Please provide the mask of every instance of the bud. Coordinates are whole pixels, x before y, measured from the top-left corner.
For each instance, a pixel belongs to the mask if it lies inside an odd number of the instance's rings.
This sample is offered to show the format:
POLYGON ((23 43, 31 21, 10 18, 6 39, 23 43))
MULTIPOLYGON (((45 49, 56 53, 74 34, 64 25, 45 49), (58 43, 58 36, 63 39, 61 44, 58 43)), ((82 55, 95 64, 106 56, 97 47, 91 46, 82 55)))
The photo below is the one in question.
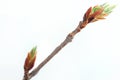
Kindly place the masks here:
POLYGON ((102 5, 97 5, 93 7, 90 7, 86 12, 84 15, 83 20, 83 22, 88 22, 86 23, 94 22, 101 19, 105 19, 105 17, 109 15, 115 7, 115 5, 111 6, 108 4, 106 3, 102 5))
POLYGON ((25 61, 24 66, 24 70, 27 71, 28 71, 33 68, 36 58, 36 52, 37 54, 36 49, 38 47, 36 47, 32 48, 32 49, 30 52, 29 51, 25 61))

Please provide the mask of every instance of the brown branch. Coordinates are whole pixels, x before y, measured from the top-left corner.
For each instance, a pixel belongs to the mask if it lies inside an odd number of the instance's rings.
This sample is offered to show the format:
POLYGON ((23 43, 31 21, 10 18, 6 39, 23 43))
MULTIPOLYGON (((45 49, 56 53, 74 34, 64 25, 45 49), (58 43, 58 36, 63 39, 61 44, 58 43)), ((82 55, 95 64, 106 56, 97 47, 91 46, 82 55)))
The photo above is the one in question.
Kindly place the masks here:
POLYGON ((56 47, 54 51, 53 49, 53 52, 44 60, 34 69, 32 69, 34 70, 29 73, 29 71, 27 72, 25 71, 24 75, 23 80, 29 80, 37 74, 43 66, 53 58, 58 52, 70 42, 72 42, 73 39, 76 34, 82 30, 80 29, 83 29, 87 24, 87 22, 85 21, 80 21, 79 26, 78 24, 77 28, 67 35, 66 39, 57 47, 56 47))
POLYGON ((29 72, 27 71, 25 71, 24 74, 23 80, 30 80, 29 76, 29 72))
POLYGON ((29 80, 37 74, 43 66, 53 58, 58 52, 70 42, 71 42, 76 34, 82 30, 80 29, 82 29, 89 23, 91 23, 101 19, 104 19, 105 16, 109 14, 109 12, 112 12, 112 10, 114 7, 113 5, 112 8, 110 6, 104 7, 108 4, 102 4, 104 5, 99 5, 92 7, 94 8, 91 7, 87 10, 83 17, 83 21, 80 21, 79 26, 78 24, 77 28, 67 35, 66 39, 57 47, 55 49, 45 60, 43 60, 30 74, 28 70, 27 74, 25 71, 23 80, 29 80), (106 11, 106 8, 109 9, 107 13, 106 11), (99 6, 99 10, 98 8, 99 6))
POLYGON ((50 55, 37 66, 30 74, 29 72, 29 79, 30 79, 36 75, 44 65, 52 59, 58 52, 70 42, 72 41, 74 36, 79 32, 80 32, 81 29, 85 27, 86 24, 84 22, 80 21, 80 22, 76 29, 67 35, 66 39, 57 47, 55 49, 50 55))

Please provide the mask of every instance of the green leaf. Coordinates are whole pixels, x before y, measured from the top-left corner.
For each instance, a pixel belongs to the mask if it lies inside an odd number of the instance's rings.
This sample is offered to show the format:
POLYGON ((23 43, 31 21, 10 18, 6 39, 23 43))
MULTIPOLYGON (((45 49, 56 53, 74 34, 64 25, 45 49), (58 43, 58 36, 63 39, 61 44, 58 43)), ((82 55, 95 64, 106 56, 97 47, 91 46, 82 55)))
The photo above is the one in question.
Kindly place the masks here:
POLYGON ((100 9, 100 6, 95 6, 94 8, 93 6, 92 13, 93 13, 100 9))
POLYGON ((112 6, 106 3, 102 4, 104 5, 100 5, 104 8, 104 13, 109 14, 113 11, 112 10, 116 7, 116 5, 112 5, 112 6))
POLYGON ((31 57, 33 57, 37 54, 36 53, 37 46, 36 46, 34 47, 33 47, 30 53, 31 55, 31 57))

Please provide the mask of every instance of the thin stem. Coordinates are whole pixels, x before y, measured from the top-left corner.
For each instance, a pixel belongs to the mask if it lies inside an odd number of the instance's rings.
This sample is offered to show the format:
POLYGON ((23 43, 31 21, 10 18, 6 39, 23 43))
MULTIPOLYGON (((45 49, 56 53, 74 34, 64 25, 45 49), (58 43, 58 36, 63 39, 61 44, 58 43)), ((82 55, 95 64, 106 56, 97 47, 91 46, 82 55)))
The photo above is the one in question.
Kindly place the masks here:
POLYGON ((23 80, 30 80, 29 76, 29 72, 28 71, 24 71, 24 76, 23 80))
POLYGON ((82 29, 88 24, 85 22, 80 21, 79 26, 78 24, 77 28, 67 35, 66 39, 57 47, 56 47, 50 55, 45 59, 34 69, 32 69, 34 70, 30 72, 32 73, 28 73, 26 74, 25 72, 23 79, 24 80, 29 80, 37 74, 43 66, 51 60, 58 52, 70 42, 72 42, 73 39, 76 34, 82 30, 80 29, 82 29))
POLYGON ((36 75, 43 66, 56 55, 64 46, 70 42, 71 42, 72 36, 68 35, 68 36, 56 49, 45 59, 42 63, 38 65, 39 66, 35 68, 30 74, 30 78, 31 78, 36 75))
POLYGON ((85 26, 82 21, 81 21, 75 30, 68 34, 65 40, 57 47, 55 49, 50 55, 37 66, 29 75, 29 77, 30 79, 36 75, 44 65, 52 59, 58 52, 70 42, 72 41, 74 36, 79 32, 80 32, 81 29, 85 27, 85 26))

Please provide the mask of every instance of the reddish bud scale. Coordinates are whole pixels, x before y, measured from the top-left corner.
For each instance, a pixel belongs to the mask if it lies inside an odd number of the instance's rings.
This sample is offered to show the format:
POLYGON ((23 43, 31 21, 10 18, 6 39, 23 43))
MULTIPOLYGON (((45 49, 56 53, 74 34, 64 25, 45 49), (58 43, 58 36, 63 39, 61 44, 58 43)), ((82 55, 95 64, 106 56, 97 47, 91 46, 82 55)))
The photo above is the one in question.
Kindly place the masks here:
POLYGON ((84 16, 83 21, 86 21, 90 14, 92 10, 92 7, 90 7, 86 12, 84 16))
MULTIPOLYGON (((36 51, 34 52, 34 56, 33 53, 32 53, 33 51, 29 52, 25 60, 25 63, 24 63, 24 70, 28 72, 30 70, 33 68, 36 59, 36 51)), ((33 50, 33 49, 32 49, 33 50)))
POLYGON ((36 59, 36 55, 33 59, 31 59, 29 53, 25 61, 24 68, 27 72, 28 70, 29 72, 30 68, 31 70, 34 65, 36 59))
POLYGON ((88 23, 94 21, 94 19, 98 18, 96 17, 102 14, 103 10, 104 9, 100 9, 98 10, 89 16, 88 21, 88 23))

